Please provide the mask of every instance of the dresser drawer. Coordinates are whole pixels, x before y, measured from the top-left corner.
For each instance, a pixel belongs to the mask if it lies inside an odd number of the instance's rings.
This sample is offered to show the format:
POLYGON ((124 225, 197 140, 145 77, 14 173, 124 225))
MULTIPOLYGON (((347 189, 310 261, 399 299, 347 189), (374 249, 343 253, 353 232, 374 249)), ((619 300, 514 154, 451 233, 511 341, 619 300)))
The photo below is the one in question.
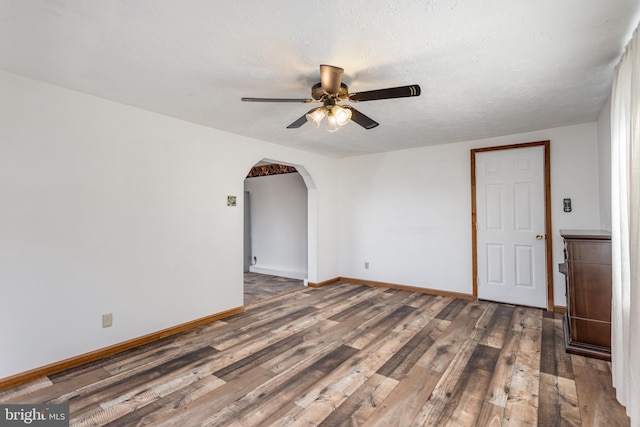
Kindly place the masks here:
POLYGON ((569 262, 594 263, 600 263, 611 264, 611 246, 610 242, 602 241, 571 241, 566 247, 566 260, 569 262))

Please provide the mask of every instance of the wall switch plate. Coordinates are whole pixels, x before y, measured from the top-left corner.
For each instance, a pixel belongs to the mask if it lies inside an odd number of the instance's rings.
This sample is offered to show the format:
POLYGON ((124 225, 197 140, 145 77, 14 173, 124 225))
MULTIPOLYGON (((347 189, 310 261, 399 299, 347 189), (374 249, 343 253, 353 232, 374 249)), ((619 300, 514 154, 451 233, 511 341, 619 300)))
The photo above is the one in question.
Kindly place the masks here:
POLYGON ((111 327, 113 322, 113 317, 112 313, 107 313, 109 314, 103 314, 102 317, 102 328, 104 328, 111 327))
POLYGON ((369 262, 365 262, 364 264, 364 268, 367 269, 369 269, 369 262))

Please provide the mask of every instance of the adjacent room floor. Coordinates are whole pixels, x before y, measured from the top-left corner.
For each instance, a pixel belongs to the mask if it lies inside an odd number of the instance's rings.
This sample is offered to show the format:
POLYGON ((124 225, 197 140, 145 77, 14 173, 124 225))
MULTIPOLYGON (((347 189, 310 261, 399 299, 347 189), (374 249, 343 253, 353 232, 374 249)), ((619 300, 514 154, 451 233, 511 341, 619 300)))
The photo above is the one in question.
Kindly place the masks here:
POLYGON ((304 289, 304 284, 303 280, 293 279, 262 274, 248 272, 244 274, 244 302, 245 306, 249 305, 255 302, 278 296, 297 290, 304 289))

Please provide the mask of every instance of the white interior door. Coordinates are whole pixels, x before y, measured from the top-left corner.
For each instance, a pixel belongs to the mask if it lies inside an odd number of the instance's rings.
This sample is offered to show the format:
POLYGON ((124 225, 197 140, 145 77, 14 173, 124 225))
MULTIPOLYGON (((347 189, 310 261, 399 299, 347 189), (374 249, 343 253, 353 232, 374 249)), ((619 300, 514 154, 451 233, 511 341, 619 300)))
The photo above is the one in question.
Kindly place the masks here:
POLYGON ((545 308, 547 304, 545 223, 544 162, 544 146, 529 147, 481 152, 476 152, 476 191, 478 298, 501 302, 545 308))

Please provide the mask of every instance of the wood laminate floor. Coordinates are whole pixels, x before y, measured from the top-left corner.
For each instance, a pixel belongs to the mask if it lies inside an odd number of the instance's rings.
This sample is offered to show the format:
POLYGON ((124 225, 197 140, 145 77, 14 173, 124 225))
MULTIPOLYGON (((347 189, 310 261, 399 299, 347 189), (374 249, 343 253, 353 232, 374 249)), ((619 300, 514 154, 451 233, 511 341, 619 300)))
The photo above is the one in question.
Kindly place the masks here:
POLYGON ((301 426, 423 426, 626 426, 630 424, 621 406, 616 402, 610 380, 610 364, 564 353, 561 318, 543 310, 478 301, 472 302, 408 292, 348 284, 337 284, 318 289, 306 288, 251 305, 245 313, 0 393, 1 403, 69 403, 72 426, 278 426, 282 425, 301 426))

